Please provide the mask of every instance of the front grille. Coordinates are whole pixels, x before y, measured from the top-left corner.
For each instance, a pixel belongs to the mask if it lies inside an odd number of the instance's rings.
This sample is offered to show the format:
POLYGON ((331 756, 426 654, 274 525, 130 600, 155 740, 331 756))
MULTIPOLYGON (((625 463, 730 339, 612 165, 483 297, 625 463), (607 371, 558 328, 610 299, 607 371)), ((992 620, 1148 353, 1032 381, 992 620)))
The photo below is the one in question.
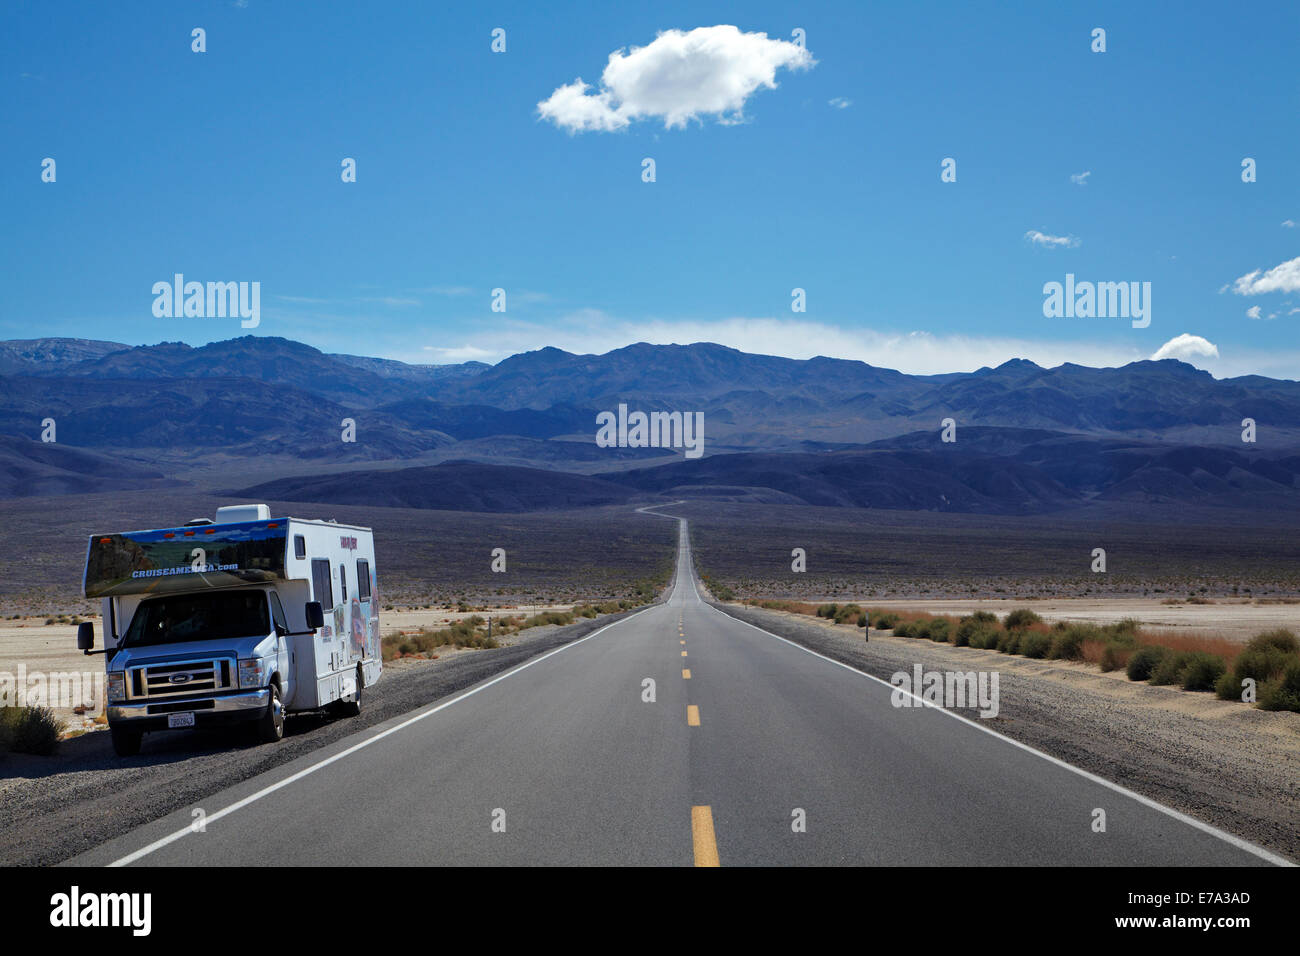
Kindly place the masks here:
POLYGON ((227 659, 218 660, 158 663, 131 668, 129 678, 129 695, 131 699, 150 699, 209 693, 233 689, 233 663, 227 659))

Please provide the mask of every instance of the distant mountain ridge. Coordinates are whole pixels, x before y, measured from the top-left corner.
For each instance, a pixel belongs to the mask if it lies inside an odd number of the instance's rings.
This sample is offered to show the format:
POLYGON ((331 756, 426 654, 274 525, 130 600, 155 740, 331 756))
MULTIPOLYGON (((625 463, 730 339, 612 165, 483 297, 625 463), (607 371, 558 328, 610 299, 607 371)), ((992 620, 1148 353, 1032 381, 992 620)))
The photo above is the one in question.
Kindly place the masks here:
POLYGON ((607 475, 672 461, 672 449, 600 448, 594 444, 597 414, 623 404, 640 411, 697 411, 704 414, 705 460, 673 476, 674 486, 757 488, 760 495, 897 500, 918 507, 935 495, 972 502, 989 494, 975 474, 956 476, 962 488, 918 476, 916 494, 906 490, 908 455, 937 438, 942 419, 955 419, 958 441, 947 460, 962 467, 977 446, 1001 462, 995 470, 1037 507, 1109 493, 1203 495, 1211 487, 1236 494, 1234 482, 1250 474, 1269 495, 1284 487, 1262 463, 1300 453, 1300 382, 1249 376, 1221 380, 1178 360, 1136 362, 1117 368, 1093 368, 1068 363, 1049 370, 1021 358, 966 374, 912 375, 855 361, 821 357, 803 360, 752 354, 715 344, 629 346, 600 355, 579 355, 552 348, 517 354, 493 366, 473 362, 438 367, 332 353, 274 336, 246 336, 196 347, 174 342, 135 347, 105 341, 51 338, 0 342, 0 433, 35 440, 45 417, 57 419, 60 443, 113 455, 125 448, 142 461, 184 458, 187 463, 271 457, 283 462, 285 474, 317 471, 322 463, 382 461, 425 465, 451 459, 607 475), (751 473, 761 460, 708 466, 711 456, 865 454, 863 468, 893 456, 890 474, 875 491, 836 476, 832 493, 786 477, 767 484, 751 473), (1131 447, 1178 449, 1209 447, 1236 454, 1187 472, 1176 460, 1124 473, 1131 447), (1071 468, 1095 471, 1103 463, 1123 478, 1089 490, 1068 479, 1059 448, 1081 457, 1071 468), (1243 418, 1257 422, 1258 443, 1241 442, 1243 418), (1021 433, 1043 433, 1030 443, 1021 433), (342 440, 348 426, 356 441, 342 440))

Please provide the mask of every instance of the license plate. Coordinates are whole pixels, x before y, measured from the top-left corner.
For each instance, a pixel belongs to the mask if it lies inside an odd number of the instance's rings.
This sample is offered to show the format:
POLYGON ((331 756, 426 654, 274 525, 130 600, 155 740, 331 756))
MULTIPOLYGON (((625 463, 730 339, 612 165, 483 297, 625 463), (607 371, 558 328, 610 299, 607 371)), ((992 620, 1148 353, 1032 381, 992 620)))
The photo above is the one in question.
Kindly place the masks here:
POLYGON ((195 726, 195 714, 192 712, 174 713, 168 715, 168 728, 182 728, 195 726))

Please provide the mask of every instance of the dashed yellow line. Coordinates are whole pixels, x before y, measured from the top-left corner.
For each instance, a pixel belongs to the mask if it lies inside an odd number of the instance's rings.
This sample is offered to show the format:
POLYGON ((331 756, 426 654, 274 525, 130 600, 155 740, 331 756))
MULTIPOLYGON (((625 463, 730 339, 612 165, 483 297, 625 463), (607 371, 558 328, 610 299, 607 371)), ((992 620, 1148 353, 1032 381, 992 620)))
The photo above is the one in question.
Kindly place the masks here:
POLYGON ((679 643, 684 646, 685 642, 686 641, 682 640, 679 643))
POLYGON ((695 705, 688 705, 687 710, 687 718, 688 726, 700 726, 699 707, 695 705))
POLYGON ((681 656, 684 658, 688 656, 686 649, 681 651, 681 656))
POLYGON ((710 806, 693 806, 691 810, 691 823, 694 853, 694 866, 699 867, 720 867, 720 862, 716 842, 710 806))
POLYGON ((688 669, 682 669, 682 675, 683 679, 687 679, 687 680, 691 679, 691 671, 688 669))

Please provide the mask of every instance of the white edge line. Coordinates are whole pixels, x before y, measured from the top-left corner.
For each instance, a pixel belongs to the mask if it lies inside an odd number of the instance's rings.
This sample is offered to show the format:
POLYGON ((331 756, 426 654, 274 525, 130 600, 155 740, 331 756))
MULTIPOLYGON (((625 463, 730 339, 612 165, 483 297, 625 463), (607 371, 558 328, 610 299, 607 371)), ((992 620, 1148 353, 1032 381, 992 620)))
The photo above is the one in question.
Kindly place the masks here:
POLYGON ((723 611, 704 601, 715 612, 807 653, 883 685, 893 691, 900 691, 921 704, 1021 750, 1034 755, 1135 801, 1278 866, 1295 867, 1295 863, 1202 821, 1166 806, 1150 798, 995 731, 965 717, 923 699, 881 679, 843 662, 817 652, 723 611))
MULTIPOLYGON (((485 682, 448 701, 442 702, 366 739, 258 791, 218 811, 206 816, 204 825, 213 823, 323 768, 445 709, 553 656, 596 637, 606 630, 658 606, 652 604, 616 621, 610 622, 592 633, 532 659, 485 682)), ((110 863, 108 867, 122 867, 137 861, 193 832, 189 825, 110 863)))

